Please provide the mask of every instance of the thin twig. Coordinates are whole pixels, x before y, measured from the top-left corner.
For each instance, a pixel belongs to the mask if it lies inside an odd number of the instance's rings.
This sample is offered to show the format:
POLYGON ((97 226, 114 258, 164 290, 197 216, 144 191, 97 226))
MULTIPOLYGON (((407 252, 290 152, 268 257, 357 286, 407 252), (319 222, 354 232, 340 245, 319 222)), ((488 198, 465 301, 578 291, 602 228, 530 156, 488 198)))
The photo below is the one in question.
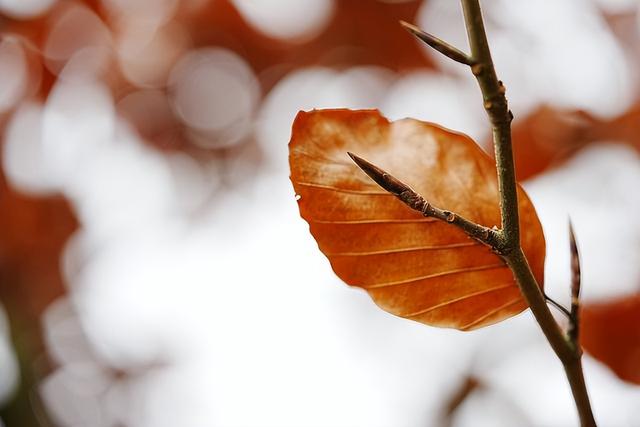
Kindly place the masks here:
POLYGON ((572 317, 571 316, 570 312, 563 306, 557 302, 547 295, 545 293, 545 299, 554 307, 568 318, 572 317))
MULTIPOLYGON (((533 274, 520 244, 519 218, 517 189, 511 139, 511 123, 513 116, 508 106, 505 87, 497 77, 486 35, 479 0, 461 0, 471 53, 469 60, 464 62, 471 66, 471 70, 479 85, 482 93, 484 106, 492 126, 499 190, 502 228, 494 233, 494 250, 501 255, 512 271, 522 293, 547 340, 564 367, 574 398, 582 427, 592 427, 596 425, 591 408, 582 371, 580 347, 566 337, 554 319, 546 303, 546 299, 533 274)), ((433 40, 440 40, 430 36, 422 39, 428 44, 450 57, 451 50, 442 43, 433 40)))
POLYGON ((462 64, 469 65, 473 65, 471 57, 453 46, 442 40, 428 33, 423 31, 417 27, 404 21, 400 21, 400 24, 407 30, 422 41, 434 49, 451 59, 462 64))
POLYGON ((508 107, 504 85, 498 80, 492 60, 482 16, 479 0, 461 0, 473 62, 472 71, 478 82, 483 95, 484 105, 492 125, 494 145, 501 202, 502 224, 501 232, 507 252, 502 255, 513 272, 524 296, 549 343, 564 366, 572 391, 582 427, 596 426, 582 372, 581 352, 567 340, 552 316, 520 245, 517 189, 511 139, 511 123, 513 116, 508 107))
POLYGON ((475 223, 453 212, 444 210, 432 205, 419 194, 412 189, 407 185, 380 168, 357 156, 349 152, 348 154, 356 164, 361 169, 379 185, 384 189, 395 196, 408 206, 413 209, 420 212, 426 217, 432 217, 451 224, 458 227, 468 235, 484 244, 494 248, 497 244, 498 235, 496 231, 484 226, 475 223))
POLYGON ((514 250, 519 244, 519 215, 517 201, 517 187, 515 177, 511 138, 511 123, 513 116, 509 109, 505 94, 506 88, 497 77, 486 36, 482 14, 478 0, 462 0, 462 4, 472 58, 474 63, 472 71, 481 89, 484 107, 488 114, 492 127, 499 187, 501 198, 502 231, 506 247, 514 250))
POLYGON ((580 299, 581 276, 579 254, 572 224, 570 220, 569 225, 570 242, 571 260, 571 307, 569 319, 569 325, 567 334, 569 339, 576 349, 580 350, 579 339, 579 321, 580 299))

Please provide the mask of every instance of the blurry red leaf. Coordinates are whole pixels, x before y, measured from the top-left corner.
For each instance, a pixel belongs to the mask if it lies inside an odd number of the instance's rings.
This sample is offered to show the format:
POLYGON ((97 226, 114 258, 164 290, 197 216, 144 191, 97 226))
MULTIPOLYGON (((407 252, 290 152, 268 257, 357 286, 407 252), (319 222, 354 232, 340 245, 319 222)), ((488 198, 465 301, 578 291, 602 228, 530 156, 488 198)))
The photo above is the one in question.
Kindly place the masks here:
MULTIPOLYGON (((376 111, 323 110, 299 113, 294 123, 290 149, 291 180, 299 197, 299 208, 321 250, 329 259, 336 274, 348 284, 364 288, 381 308, 393 314, 431 325, 469 330, 495 323, 521 312, 526 306, 511 272, 502 260, 487 247, 470 238, 451 224, 423 217, 380 188, 351 161, 345 152, 350 151, 367 159, 409 185, 435 206, 453 211, 473 221, 489 227, 500 224, 500 216, 495 165, 470 138, 428 123, 407 119, 390 123, 376 111)), ((533 206, 523 190, 519 189, 523 247, 535 275, 542 285, 545 244, 541 227, 533 206)))
POLYGON ((518 180, 525 180, 543 172, 550 167, 556 166, 568 158, 580 148, 593 140, 592 129, 596 122, 594 118, 582 111, 566 111, 543 105, 524 118, 514 120, 512 134, 517 177, 518 180))
POLYGON ((618 143, 623 143, 637 150, 640 150, 640 101, 638 101, 623 114, 610 120, 596 122, 591 131, 593 135, 593 140, 618 143))
POLYGON ((42 314, 50 303, 66 293, 61 268, 61 254, 68 238, 78 228, 78 222, 68 202, 60 196, 36 198, 18 193, 8 186, 3 174, 0 169, 0 300, 8 315, 11 338, 20 367, 20 386, 9 400, 3 403, 0 416, 7 425, 18 425, 26 427, 49 425, 47 414, 37 412, 39 403, 33 392, 44 374, 50 367, 44 355, 42 314))
POLYGON ((39 316, 52 301, 66 292, 60 269, 60 257, 65 244, 70 235, 77 229, 78 223, 67 201, 60 196, 37 198, 24 195, 15 191, 8 186, 0 170, 0 299, 10 311, 15 308, 21 311, 23 316, 36 322, 40 321, 39 316))
POLYGON ((640 103, 636 103, 627 111, 619 116, 604 120, 591 115, 587 112, 579 110, 562 110, 546 105, 542 105, 527 116, 514 121, 512 131, 517 178, 523 181, 544 172, 549 168, 558 167, 580 150, 593 142, 625 144, 637 150, 640 150, 640 103))
POLYGON ((354 65, 379 65, 395 70, 405 70, 431 66, 428 56, 423 54, 421 46, 399 25, 398 20, 413 21, 422 2, 417 1, 393 3, 374 0, 363 0, 359 1, 343 0, 336 1, 335 10, 332 17, 320 34, 309 40, 277 40, 262 34, 248 23, 229 0, 208 2, 196 14, 186 14, 180 18, 190 29, 190 35, 196 45, 217 45, 240 53, 258 74, 270 69, 271 75, 263 82, 267 90, 280 78, 293 69, 311 65, 321 65, 339 67, 354 65))
POLYGON ((582 345, 589 354, 611 368, 618 377, 629 382, 640 384, 640 294, 596 304, 586 304, 583 308, 581 315, 582 345))

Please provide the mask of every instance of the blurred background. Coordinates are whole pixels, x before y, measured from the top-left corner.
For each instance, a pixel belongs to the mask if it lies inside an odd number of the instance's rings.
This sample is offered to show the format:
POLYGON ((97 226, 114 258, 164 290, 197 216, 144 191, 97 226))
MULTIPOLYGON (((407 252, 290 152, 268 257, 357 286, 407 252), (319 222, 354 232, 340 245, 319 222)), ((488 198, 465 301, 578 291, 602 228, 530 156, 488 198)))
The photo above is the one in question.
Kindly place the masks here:
MULTIPOLYGON (((562 371, 529 312, 471 334, 428 327, 379 311, 362 290, 350 289, 336 278, 299 215, 288 176, 287 144, 296 111, 331 107, 378 108, 390 119, 415 117, 467 133, 490 151, 490 136, 478 88, 467 68, 427 50, 397 25, 399 19, 411 22, 465 50, 467 46, 459 2, 447 0, 0 0, 0 425, 25 427, 370 426, 577 426, 573 402, 562 371)), ((565 305, 569 304, 568 216, 573 220, 582 256, 584 300, 588 305, 640 293, 640 3, 636 0, 487 0, 482 3, 494 59, 515 115, 514 136, 518 173, 539 212, 547 237, 546 293, 565 305)), ((602 426, 640 426, 640 387, 620 380, 609 368, 587 355, 584 364, 595 413, 602 426)))

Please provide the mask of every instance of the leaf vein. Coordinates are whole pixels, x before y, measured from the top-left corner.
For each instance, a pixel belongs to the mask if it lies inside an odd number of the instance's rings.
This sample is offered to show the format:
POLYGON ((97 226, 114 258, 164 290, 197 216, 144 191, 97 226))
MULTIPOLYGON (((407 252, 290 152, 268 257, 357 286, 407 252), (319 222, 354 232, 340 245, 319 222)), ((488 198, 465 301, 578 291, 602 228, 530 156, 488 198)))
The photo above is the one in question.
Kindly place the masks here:
POLYGON ((440 222, 440 220, 433 218, 397 219, 370 219, 348 220, 321 220, 309 218, 307 221, 322 224, 341 224, 345 225, 352 224, 376 224, 399 223, 431 223, 440 222))
POLYGON ((464 331, 469 329, 474 326, 500 311, 518 303, 522 302, 522 297, 518 297, 517 299, 512 300, 509 302, 500 306, 495 309, 490 311, 484 315, 473 321, 459 328, 459 329, 464 331))
POLYGON ((360 195, 381 196, 392 196, 389 192, 374 191, 366 191, 351 189, 341 188, 329 185, 320 184, 316 183, 302 182, 297 182, 297 185, 313 188, 328 190, 344 193, 360 195))
POLYGON ((506 289, 515 285, 513 281, 510 283, 471 293, 442 302, 430 307, 418 311, 413 313, 407 314, 401 314, 402 317, 410 318, 415 317, 452 304, 471 298, 482 295, 491 293, 497 291, 506 289))
POLYGON ((462 248, 482 245, 478 242, 469 241, 471 242, 465 242, 441 245, 424 246, 389 249, 375 251, 355 252, 348 252, 326 253, 327 256, 341 256, 346 257, 355 256, 359 256, 382 255, 400 253, 427 250, 440 250, 462 248))
POLYGON ((470 272, 502 268, 507 268, 503 262, 499 264, 495 264, 480 266, 468 267, 440 272, 418 277, 396 281, 369 285, 362 285, 360 286, 366 289, 371 289, 388 287, 419 282, 419 281, 433 278, 470 272))

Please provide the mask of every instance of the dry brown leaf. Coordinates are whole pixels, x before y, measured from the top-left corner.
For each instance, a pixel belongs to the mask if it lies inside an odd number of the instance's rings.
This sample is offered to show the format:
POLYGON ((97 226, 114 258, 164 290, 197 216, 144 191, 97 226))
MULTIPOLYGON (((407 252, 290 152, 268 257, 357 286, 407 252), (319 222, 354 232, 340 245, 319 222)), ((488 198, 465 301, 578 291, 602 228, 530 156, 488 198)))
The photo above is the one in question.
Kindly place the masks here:
MULTIPOLYGON (((422 216, 379 187, 348 158, 347 150, 361 156, 409 185, 435 206, 453 211, 475 222, 490 227, 500 225, 500 217, 495 166, 488 156, 469 138, 434 125, 410 119, 390 122, 374 110, 318 110, 310 112, 300 112, 294 121, 290 150, 291 179, 298 198, 301 215, 310 225, 310 230, 338 276, 348 284, 364 288, 381 308, 393 314, 431 325, 470 330, 493 324, 521 312, 527 306, 508 267, 490 248, 472 239, 453 225, 422 216)), ((519 188, 522 245, 537 280, 542 285, 545 244, 541 227, 533 206, 523 190, 519 188)))
POLYGON ((640 385, 640 293, 616 300, 594 304, 586 304, 583 308, 581 315, 581 344, 588 353, 611 368, 616 375, 623 380, 640 385))

